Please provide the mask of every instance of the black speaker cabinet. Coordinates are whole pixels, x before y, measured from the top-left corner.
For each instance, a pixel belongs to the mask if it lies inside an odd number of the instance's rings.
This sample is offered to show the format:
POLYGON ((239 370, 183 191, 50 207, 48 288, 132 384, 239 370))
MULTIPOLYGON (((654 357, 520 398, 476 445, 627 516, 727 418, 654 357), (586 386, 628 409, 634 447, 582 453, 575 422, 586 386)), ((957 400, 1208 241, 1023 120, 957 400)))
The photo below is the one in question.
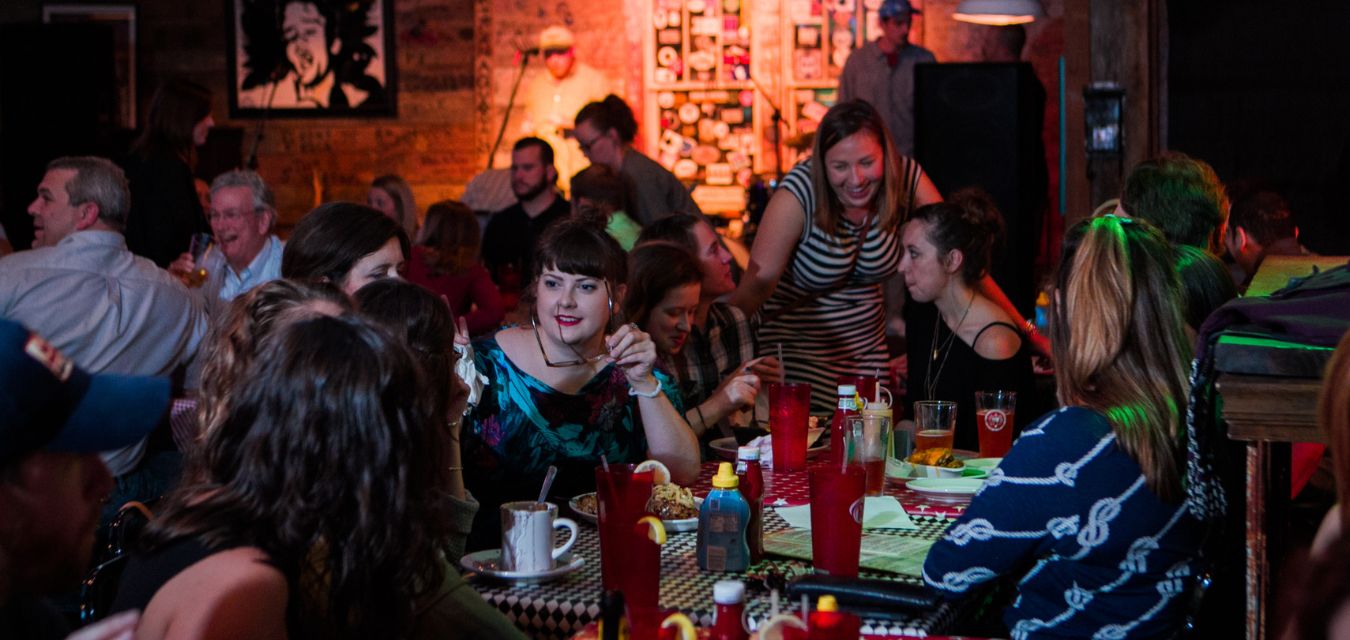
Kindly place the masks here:
POLYGON ((916 158, 944 196, 964 187, 979 187, 990 194, 1004 216, 1007 233, 990 269, 996 281, 1024 315, 1032 311, 1036 294, 1034 267, 1040 243, 1041 220, 1046 208, 1048 183, 1041 132, 1046 94, 1028 63, 958 63, 917 65, 915 78, 916 158))

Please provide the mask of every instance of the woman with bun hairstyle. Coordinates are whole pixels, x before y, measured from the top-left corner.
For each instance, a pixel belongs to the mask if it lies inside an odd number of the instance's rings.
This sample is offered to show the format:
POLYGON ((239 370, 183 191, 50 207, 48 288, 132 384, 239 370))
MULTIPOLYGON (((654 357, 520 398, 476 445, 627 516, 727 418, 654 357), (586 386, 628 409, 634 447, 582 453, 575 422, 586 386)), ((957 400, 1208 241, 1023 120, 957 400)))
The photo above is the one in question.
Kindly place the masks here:
POLYGON ((643 226, 673 213, 702 213, 682 182, 659 164, 631 147, 637 132, 637 123, 630 107, 620 97, 610 94, 602 101, 589 103, 577 113, 574 134, 580 149, 592 164, 604 165, 627 178, 633 186, 634 190, 629 214, 643 226))
POLYGON ((1004 231, 1001 215, 983 191, 959 191, 947 202, 928 205, 916 210, 902 232, 903 253, 899 267, 910 295, 905 307, 908 371, 908 400, 950 400, 958 403, 955 449, 979 449, 975 420, 974 393, 978 391, 1008 390, 1017 392, 1017 414, 1026 420, 1038 415, 1040 408, 1035 405, 1030 345, 1019 332, 1017 321, 1004 308, 984 294, 979 283, 987 276, 995 244, 1004 231))

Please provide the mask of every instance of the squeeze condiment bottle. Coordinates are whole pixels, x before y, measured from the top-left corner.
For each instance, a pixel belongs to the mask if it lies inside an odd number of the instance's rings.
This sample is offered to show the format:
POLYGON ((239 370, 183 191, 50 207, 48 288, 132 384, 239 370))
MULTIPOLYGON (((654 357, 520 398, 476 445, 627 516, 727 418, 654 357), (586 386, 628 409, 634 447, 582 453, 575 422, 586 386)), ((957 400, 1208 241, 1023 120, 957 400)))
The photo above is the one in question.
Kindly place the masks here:
POLYGON ((861 622, 857 616, 839 610, 835 597, 827 594, 820 597, 818 601, 816 610, 809 615, 807 640, 857 640, 860 634, 861 622))
POLYGON ((738 490, 739 481, 730 462, 721 462, 717 473, 712 480, 713 489, 705 499, 700 509, 697 545, 697 559, 700 569, 708 571, 723 571, 744 572, 749 566, 749 552, 746 540, 746 531, 750 515, 748 505, 738 490))
POLYGON ((759 562, 764 557, 763 538, 763 510, 764 480, 759 461, 759 450, 754 445, 738 447, 738 459, 736 472, 740 479, 740 491, 749 508, 749 519, 747 524, 746 541, 749 551, 749 560, 751 564, 759 562))
POLYGON ((746 640, 749 635, 744 625, 745 603, 744 605, 745 587, 743 582, 736 580, 723 580, 714 584, 713 598, 716 605, 713 628, 709 640, 746 640))
POLYGON ((857 403, 857 393, 855 385, 847 384, 842 384, 837 386, 837 398, 836 409, 831 422, 831 458, 836 465, 842 465, 847 459, 845 428, 845 418, 857 414, 860 408, 857 403))

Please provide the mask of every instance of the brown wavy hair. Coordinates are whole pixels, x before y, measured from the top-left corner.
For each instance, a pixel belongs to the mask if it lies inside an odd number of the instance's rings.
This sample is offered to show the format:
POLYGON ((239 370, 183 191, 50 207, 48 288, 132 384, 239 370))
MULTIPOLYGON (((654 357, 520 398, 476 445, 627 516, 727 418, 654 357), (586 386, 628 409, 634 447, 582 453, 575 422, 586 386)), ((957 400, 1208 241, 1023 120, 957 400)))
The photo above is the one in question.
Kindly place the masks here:
POLYGON ((255 358, 228 404, 225 418, 190 459, 189 482, 171 495, 163 513, 141 537, 150 551, 182 537, 194 538, 210 549, 252 545, 262 550, 291 586, 286 622, 292 638, 405 637, 413 626, 414 602, 441 586, 445 570, 438 544, 449 532, 448 503, 445 497, 443 416, 435 416, 423 393, 420 369, 401 342, 363 318, 346 316, 313 318, 288 325, 263 342, 265 357, 255 358))
POLYGON ((427 264, 432 275, 457 274, 462 272, 477 262, 481 246, 481 233, 475 213, 466 205, 456 200, 445 200, 434 203, 427 209, 419 245, 434 251, 434 264, 427 264))
POLYGON ((1179 291, 1170 245, 1158 230, 1144 221, 1108 216, 1085 220, 1068 231, 1057 277, 1057 302, 1053 310, 1050 335, 1056 371, 1057 393, 1061 404, 1083 406, 1100 412, 1112 426, 1118 445, 1140 465, 1149 489, 1165 501, 1177 501, 1182 495, 1181 479, 1185 462, 1184 413, 1189 391, 1186 369, 1191 359, 1191 345, 1185 334, 1179 291))
POLYGON ((909 212, 900 210, 909 199, 907 193, 908 185, 902 183, 899 159, 883 120, 873 106, 862 100, 852 100, 835 105, 826 114, 816 131, 811 171, 816 200, 813 222, 821 230, 832 233, 837 230, 843 211, 841 202, 829 182, 825 164, 828 151, 846 138, 859 133, 865 133, 875 138, 883 151, 883 181, 874 205, 874 212, 877 216, 876 226, 883 230, 893 230, 907 218, 909 212))
POLYGON ((197 405, 197 415, 203 441, 206 434, 215 429, 224 418, 227 401, 257 354, 262 343, 276 328, 289 322, 324 314, 315 303, 328 302, 343 312, 350 309, 349 299, 333 285, 326 283, 309 284, 281 279, 268 282, 249 290, 232 301, 222 322, 215 327, 206 352, 207 356, 202 370, 197 405))

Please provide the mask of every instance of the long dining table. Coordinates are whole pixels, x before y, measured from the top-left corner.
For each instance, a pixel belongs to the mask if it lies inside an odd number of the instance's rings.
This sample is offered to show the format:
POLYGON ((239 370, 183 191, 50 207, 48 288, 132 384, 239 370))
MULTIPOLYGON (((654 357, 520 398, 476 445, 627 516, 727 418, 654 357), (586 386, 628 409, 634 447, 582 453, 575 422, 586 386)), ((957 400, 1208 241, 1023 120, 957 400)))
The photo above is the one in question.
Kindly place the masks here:
MULTIPOLYGON (((522 584, 495 579, 483 574, 470 574, 469 581, 487 601, 498 608, 530 636, 538 638, 569 638, 598 619, 602 592, 599 537, 596 528, 579 520, 580 532, 571 553, 584 559, 582 567, 556 580, 539 584, 522 584)), ((702 572, 696 562, 696 532, 671 533, 662 549, 660 599, 663 609, 685 613, 700 627, 711 627, 713 620, 712 592, 715 581, 740 578, 747 583, 746 609, 752 619, 762 623, 770 614, 770 595, 766 583, 811 572, 811 562, 770 555, 744 573, 702 572)), ((930 542, 938 540, 952 520, 964 510, 968 502, 934 500, 906 488, 900 483, 888 480, 884 495, 895 497, 909 515, 917 530, 878 529, 866 531, 867 535, 899 536, 930 542)), ((936 637, 949 628, 960 612, 957 605, 943 603, 913 616, 897 615, 889 619, 863 618, 863 637, 936 637)), ((776 472, 765 468, 764 529, 766 536, 790 528, 773 507, 808 504, 807 472, 776 472)), ((917 585, 923 584, 918 576, 861 569, 860 577, 887 579, 917 585)), ((698 480, 691 488, 696 496, 707 495, 717 462, 704 463, 698 480)), ((798 602, 788 602, 784 594, 782 603, 789 612, 800 611, 798 602)), ((815 460, 810 465, 825 464, 824 460, 815 460)))

